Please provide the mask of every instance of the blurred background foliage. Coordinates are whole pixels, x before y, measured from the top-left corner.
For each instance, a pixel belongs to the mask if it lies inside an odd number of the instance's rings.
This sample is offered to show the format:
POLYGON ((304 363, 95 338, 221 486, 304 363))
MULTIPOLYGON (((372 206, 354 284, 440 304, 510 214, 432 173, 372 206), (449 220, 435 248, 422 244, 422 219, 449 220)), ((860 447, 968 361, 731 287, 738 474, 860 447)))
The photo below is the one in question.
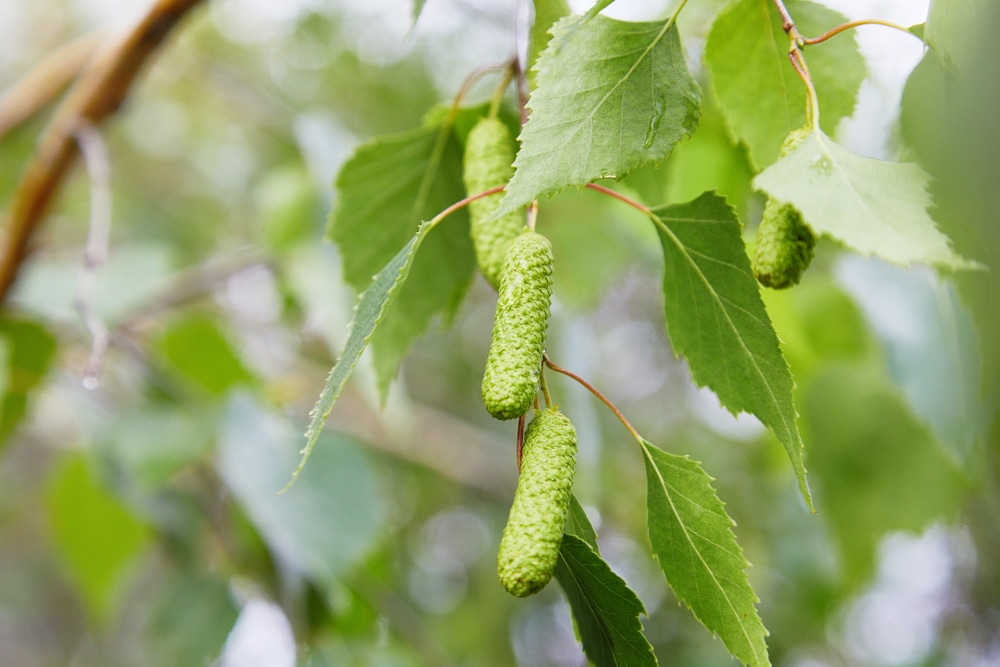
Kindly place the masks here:
MULTIPOLYGON (((578 666, 584 663, 566 606, 555 584, 528 601, 511 599, 495 582, 495 553, 516 479, 513 427, 488 418, 478 396, 496 295, 478 278, 451 328, 432 330, 413 351, 382 407, 366 359, 345 391, 303 475, 289 492, 277 496, 296 464, 307 413, 345 340, 355 295, 342 283, 337 250, 322 239, 336 169, 360 140, 417 126, 428 109, 454 95, 469 70, 510 58, 526 2, 431 0, 413 31, 406 0, 376 2, 211 0, 186 19, 121 111, 100 128, 110 151, 113 224, 109 263, 100 270, 92 304, 113 332, 95 390, 82 386, 91 340, 73 305, 88 227, 89 181, 82 167, 74 170, 0 319, 0 664, 21 667, 57 665, 465 665, 578 666)), ((988 271, 951 277, 893 267, 841 252, 826 240, 799 288, 764 296, 793 370, 818 516, 804 509, 782 448, 756 421, 727 414, 672 355, 662 320, 657 241, 642 219, 611 199, 584 191, 542 202, 538 225, 554 242, 558 268, 549 349, 555 360, 598 385, 658 447, 702 461, 736 522, 776 665, 996 665, 1000 660, 1000 508, 996 378, 1000 377, 996 298, 988 271)), ((984 12, 967 41, 977 64, 961 79, 926 54, 905 86, 901 116, 864 101, 842 132, 863 152, 919 160, 935 177, 936 217, 962 252, 992 267, 1000 266, 995 195, 1000 152, 997 17, 984 12), (889 131, 866 136, 865 117, 889 131)), ((615 419, 582 388, 556 377, 553 391, 581 434, 576 491, 599 531, 602 553, 646 603, 645 629, 663 665, 726 665, 725 650, 677 604, 647 552, 640 455, 615 419)), ((732 142, 709 94, 700 130, 663 165, 640 169, 619 186, 650 204, 685 201, 712 187, 729 197, 752 234, 762 206, 744 150, 732 142)), ((0 7, 0 89, 10 86, 55 48, 93 29, 128 26, 145 4, 111 0, 6 0, 0 7)), ((0 137, 0 202, 6 203, 46 121, 46 111, 0 137)), ((692 0, 680 24, 695 75, 709 24, 724 2, 692 0)), ((876 15, 893 3, 830 2, 853 17, 876 15)), ((487 101, 493 81, 472 91, 471 102, 487 101)))

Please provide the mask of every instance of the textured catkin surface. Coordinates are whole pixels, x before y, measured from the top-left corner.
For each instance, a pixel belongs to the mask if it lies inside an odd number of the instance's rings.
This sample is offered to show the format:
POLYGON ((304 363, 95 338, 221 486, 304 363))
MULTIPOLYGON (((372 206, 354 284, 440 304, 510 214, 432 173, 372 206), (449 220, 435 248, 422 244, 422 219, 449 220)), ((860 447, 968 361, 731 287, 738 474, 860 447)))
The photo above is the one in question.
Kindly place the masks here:
POLYGON ((799 212, 790 204, 782 204, 769 198, 765 206, 761 223, 758 230, 753 262, 753 273, 762 285, 776 289, 784 289, 797 284, 813 259, 815 242, 815 236, 803 221, 799 212))
MULTIPOLYGON (((484 117, 477 122, 467 139, 464 158, 463 177, 467 195, 472 195, 508 183, 513 173, 514 151, 514 141, 508 128, 500 119, 484 117)), ((472 201, 469 205, 471 235, 478 265, 485 278, 495 287, 499 289, 500 277, 506 250, 512 240, 522 232, 525 226, 525 214, 523 210, 515 211, 494 220, 486 220, 499 203, 504 193, 498 193, 472 201)))
POLYGON ((569 419, 556 408, 548 408, 538 414, 525 430, 521 471, 515 496, 501 541, 498 556, 498 577, 505 590, 518 597, 524 597, 540 591, 551 579, 557 560, 571 495, 577 448, 576 432, 569 419))
POLYGON ((485 407, 494 418, 504 420, 516 418, 526 413, 536 398, 551 302, 553 259, 551 243, 543 235, 530 231, 525 231, 510 243, 502 272, 491 343, 482 385, 482 396, 485 407))

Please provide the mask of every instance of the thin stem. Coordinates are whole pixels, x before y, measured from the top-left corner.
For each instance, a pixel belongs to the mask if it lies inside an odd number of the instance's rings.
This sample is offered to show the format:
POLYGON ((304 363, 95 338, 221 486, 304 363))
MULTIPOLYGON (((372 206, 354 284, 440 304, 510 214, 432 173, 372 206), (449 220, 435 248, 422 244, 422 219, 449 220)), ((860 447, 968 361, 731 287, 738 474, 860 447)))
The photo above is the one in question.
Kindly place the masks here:
POLYGON ((611 189, 594 183, 589 183, 586 187, 619 200, 647 215, 651 214, 650 208, 611 189))
POLYGON ((546 408, 551 408, 553 404, 552 398, 548 388, 543 365, 540 372, 540 386, 544 399, 546 408))
POLYGON ((84 124, 76 131, 76 137, 82 157, 90 179, 90 218, 87 242, 84 253, 84 262, 79 274, 75 304, 92 337, 91 352, 83 380, 84 388, 97 389, 101 365, 110 340, 109 330, 94 308, 93 293, 98 270, 103 266, 107 258, 112 219, 110 183, 110 162, 105 144, 99 131, 92 125, 84 124))
POLYGON ((782 28, 789 37, 789 45, 788 56, 793 67, 803 81, 807 89, 807 124, 813 129, 819 129, 819 110, 818 97, 807 66, 801 47, 806 42, 798 30, 793 19, 784 4, 783 0, 773 0, 776 7, 782 19, 782 28))
POLYGON ((516 457, 518 473, 520 473, 522 460, 525 424, 526 419, 526 415, 520 415, 518 422, 516 452, 516 457))
POLYGON ((677 8, 672 15, 670 19, 670 24, 675 23, 680 13, 684 7, 687 3, 687 0, 682 0, 679 4, 677 8))
POLYGON ((645 441, 620 411, 609 399, 593 386, 581 377, 572 372, 555 365, 546 354, 543 358, 545 364, 554 371, 565 375, 571 378, 583 386, 606 405, 616 416, 635 439, 641 444, 645 441))
POLYGON ((431 227, 435 226, 449 215, 459 209, 467 205, 472 201, 498 193, 503 191, 505 186, 501 185, 467 197, 449 206, 438 214, 427 223, 431 227))
POLYGON ((866 25, 876 25, 888 27, 905 33, 919 39, 921 39, 907 28, 898 24, 879 19, 864 19, 846 23, 836 27, 817 37, 813 38, 802 38, 801 41, 803 45, 811 45, 821 43, 838 34, 847 30, 866 25))
POLYGON ((473 70, 465 79, 453 99, 449 112, 449 117, 445 125, 450 125, 458 114, 461 104, 465 97, 478 80, 487 74, 493 72, 501 71, 510 67, 510 63, 506 62, 480 66, 473 70))
POLYGON ((529 206, 526 218, 526 225, 531 231, 535 231, 538 211, 538 203, 535 199, 529 206))
POLYGON ((500 82, 495 89, 494 93, 488 113, 489 118, 496 118, 507 87, 511 81, 514 74, 515 63, 513 61, 504 71, 500 82))

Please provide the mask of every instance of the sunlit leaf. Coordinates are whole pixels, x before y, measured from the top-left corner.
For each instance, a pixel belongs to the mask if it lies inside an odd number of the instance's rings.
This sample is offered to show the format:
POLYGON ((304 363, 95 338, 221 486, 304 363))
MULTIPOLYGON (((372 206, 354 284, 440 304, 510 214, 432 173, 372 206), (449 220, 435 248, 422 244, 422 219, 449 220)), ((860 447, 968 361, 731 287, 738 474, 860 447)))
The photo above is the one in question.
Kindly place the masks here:
POLYGON ((803 496, 811 504, 803 460, 803 444, 797 426, 792 394, 793 382, 753 276, 741 233, 741 226, 731 207, 714 193, 706 193, 692 202, 653 209, 664 254, 663 292, 667 326, 675 352, 688 360, 692 376, 697 385, 710 387, 732 413, 750 412, 773 431, 788 453, 803 496))
POLYGON ((899 265, 928 264, 953 269, 976 266, 953 251, 947 237, 939 231, 927 211, 932 202, 927 190, 929 177, 918 165, 892 163, 861 156, 837 144, 819 130, 807 136, 798 146, 757 176, 753 184, 777 199, 795 205, 814 232, 831 236, 864 255, 873 255, 899 265))
MULTIPOLYGON (((789 39, 782 29, 781 19, 772 0, 740 0, 722 12, 713 24, 706 45, 705 60, 711 74, 712 86, 734 137, 746 144, 752 163, 762 168, 774 161, 787 134, 805 123, 807 89, 788 59, 789 39)), ((822 126, 832 133, 841 118, 852 114, 860 85, 867 73, 864 60, 859 51, 853 34, 844 34, 807 51, 810 74, 819 95, 822 126)), ((787 5, 801 33, 813 37, 847 20, 840 14, 815 3, 790 0, 787 5)))
POLYGON ((733 522, 711 485, 711 479, 697 463, 688 458, 665 453, 644 440, 641 444, 645 459, 647 480, 648 527, 652 548, 668 582, 679 599, 690 608, 699 621, 720 638, 732 654, 748 666, 770 665, 765 639, 768 634, 755 608, 757 600, 744 572, 748 565, 732 531, 733 522))
POLYGON ((629 23, 598 16, 587 22, 578 16, 564 18, 552 28, 554 37, 538 62, 538 86, 527 103, 532 111, 520 137, 521 147, 515 162, 516 171, 496 215, 502 215, 527 204, 542 195, 551 195, 569 186, 581 186, 601 178, 621 178, 640 165, 664 160, 677 142, 694 132, 700 113, 700 89, 687 68, 676 26, 672 21, 629 23))

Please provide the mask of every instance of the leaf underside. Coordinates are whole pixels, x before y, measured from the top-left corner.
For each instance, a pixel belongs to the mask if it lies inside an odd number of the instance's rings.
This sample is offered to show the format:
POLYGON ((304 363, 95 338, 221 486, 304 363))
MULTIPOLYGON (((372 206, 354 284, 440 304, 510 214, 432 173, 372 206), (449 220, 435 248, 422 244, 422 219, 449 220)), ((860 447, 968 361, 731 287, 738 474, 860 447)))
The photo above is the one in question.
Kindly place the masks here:
POLYGON ((837 144, 820 131, 814 131, 797 147, 757 176, 753 184, 776 199, 795 205, 814 232, 831 236, 864 255, 874 255, 897 265, 928 264, 951 269, 976 268, 977 264, 964 259, 952 249, 948 238, 940 232, 927 210, 932 203, 928 190, 929 176, 916 164, 891 163, 858 155, 837 144))
POLYGON ((599 15, 588 21, 579 16, 566 17, 552 27, 553 39, 537 61, 537 87, 528 101, 531 113, 520 137, 521 146, 515 162, 516 171, 495 216, 499 216, 530 203, 541 195, 551 195, 569 186, 581 187, 600 178, 621 178, 644 163, 663 161, 679 140, 693 133, 700 115, 701 91, 687 68, 676 25, 671 21, 635 23, 618 21, 599 15))
POLYGON ((797 416, 793 401, 793 381, 751 270, 738 218, 724 199, 710 192, 688 203, 652 209, 664 254, 663 292, 666 321, 674 351, 688 360, 692 377, 699 386, 708 386, 716 393, 722 405, 734 413, 749 412, 771 429, 787 451, 803 497, 812 508, 803 461, 803 446, 796 422, 797 416))
POLYGON ((755 608, 758 599, 749 585, 745 572, 749 564, 745 559, 732 531, 733 522, 711 485, 711 479, 697 463, 686 457, 669 454, 645 441, 641 442, 647 473, 648 528, 652 548, 668 582, 681 602, 687 605, 702 624, 721 639, 729 651, 746 665, 761 666, 770 664, 765 639, 768 634, 755 608))
POLYGON ((310 414, 311 420, 305 435, 307 442, 301 453, 302 457, 286 488, 292 485, 303 469, 315 445, 335 403, 365 348, 398 294, 403 283, 407 280, 416 252, 431 227, 427 224, 421 226, 413 237, 374 278, 370 286, 359 296, 352 328, 343 352, 331 370, 318 400, 310 414))
POLYGON ((564 534, 554 575, 563 591, 571 608, 588 661, 596 667, 635 667, 654 666, 658 664, 651 646, 643 633, 639 615, 646 613, 642 603, 626 584, 585 541, 571 534, 564 534))

